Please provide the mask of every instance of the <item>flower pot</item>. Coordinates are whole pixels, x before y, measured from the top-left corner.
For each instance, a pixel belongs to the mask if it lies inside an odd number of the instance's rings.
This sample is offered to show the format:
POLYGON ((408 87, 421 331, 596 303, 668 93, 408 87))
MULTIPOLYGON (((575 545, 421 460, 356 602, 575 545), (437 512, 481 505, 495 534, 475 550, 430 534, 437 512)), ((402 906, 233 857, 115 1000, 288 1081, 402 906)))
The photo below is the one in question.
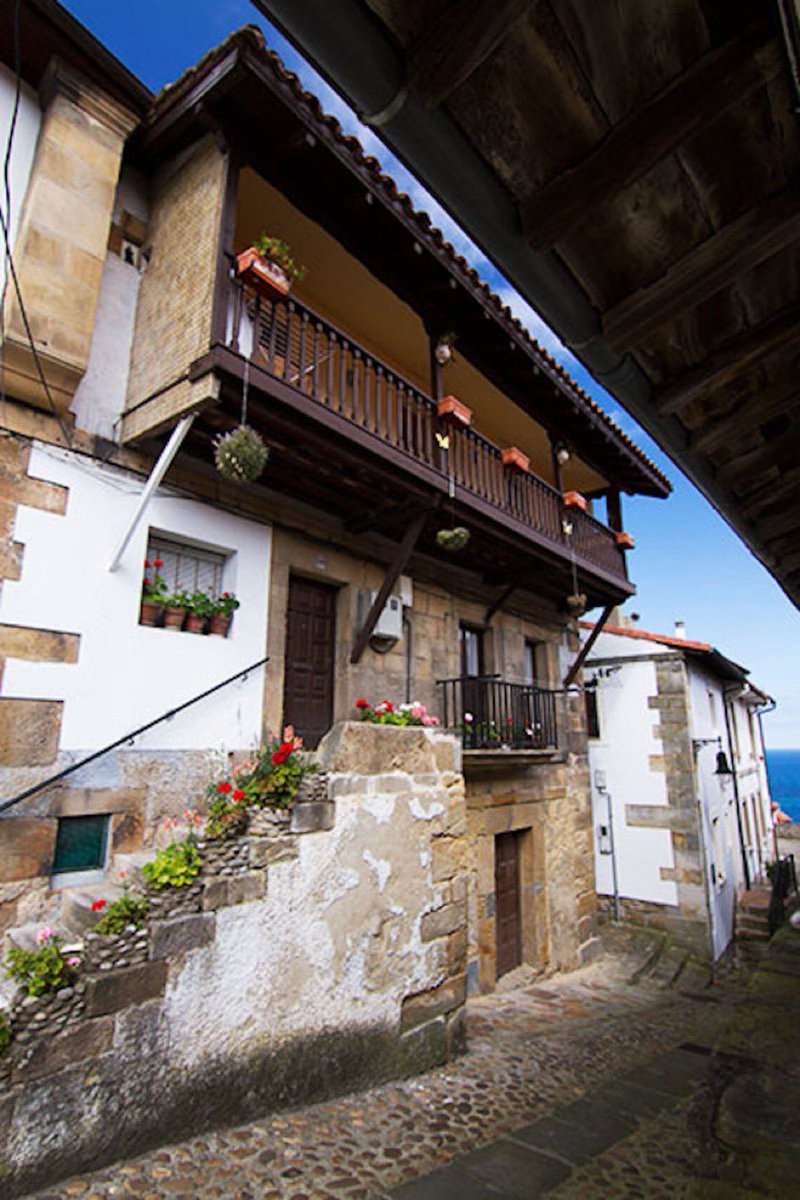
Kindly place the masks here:
POLYGON ((159 625, 163 610, 163 606, 159 603, 148 600, 141 601, 140 616, 140 624, 153 627, 159 625))
POLYGON ((223 637, 227 637, 231 621, 231 616, 227 614, 216 614, 209 619, 208 632, 209 634, 223 637))
POLYGON ((186 615, 186 608, 166 607, 164 611, 164 625, 165 629, 181 630, 183 626, 186 615))
POLYGON ((623 531, 619 531, 615 533, 615 541, 617 546, 624 549, 631 549, 635 548, 635 541, 632 535, 623 531))
POLYGON ((254 247, 250 247, 237 256, 237 274, 242 281, 263 297, 270 300, 280 299, 286 296, 291 286, 291 281, 282 268, 270 260, 260 256, 254 247))
POLYGON ((436 535, 437 544, 442 548, 450 552, 455 552, 460 550, 466 546, 470 539, 470 531, 464 527, 458 526, 452 529, 443 529, 438 531, 436 535))
POLYGON ((186 631, 203 635, 206 631, 207 618, 194 613, 189 613, 186 618, 186 631))
POLYGON ((587 505, 586 498, 580 493, 576 491, 568 491, 563 494, 563 502, 566 507, 572 507, 577 508, 581 511, 586 511, 587 505))
POLYGON ((501 450, 503 466, 521 472, 528 472, 530 463, 530 458, 517 448, 512 446, 501 450))
POLYGON ((470 427, 472 419, 472 410, 451 394, 438 401, 438 417, 444 421, 455 426, 470 427))

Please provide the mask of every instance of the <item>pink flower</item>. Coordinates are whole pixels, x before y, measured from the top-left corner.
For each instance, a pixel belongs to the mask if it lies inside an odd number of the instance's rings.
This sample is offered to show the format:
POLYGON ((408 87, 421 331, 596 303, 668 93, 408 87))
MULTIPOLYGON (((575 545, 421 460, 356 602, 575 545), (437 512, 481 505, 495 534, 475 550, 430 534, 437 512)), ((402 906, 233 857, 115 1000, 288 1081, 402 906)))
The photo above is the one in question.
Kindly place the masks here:
POLYGON ((427 715, 422 718, 422 722, 423 726, 428 727, 437 727, 440 723, 439 718, 431 715, 427 715))
POLYGON ((36 934, 36 942, 42 945, 54 937, 55 931, 53 927, 45 926, 36 934))
POLYGON ((418 704, 411 707, 411 718, 423 720, 427 716, 425 705, 418 704))
POLYGON ((128 874, 128 869, 122 868, 117 871, 117 876, 119 879, 123 879, 127 878, 128 874))
POLYGON ((473 714, 469 712, 464 712, 463 717, 464 722, 468 724, 472 723, 474 719, 473 714))
POLYGON ((66 965, 71 968, 78 968, 81 964, 81 959, 76 956, 71 956, 66 959, 66 965))

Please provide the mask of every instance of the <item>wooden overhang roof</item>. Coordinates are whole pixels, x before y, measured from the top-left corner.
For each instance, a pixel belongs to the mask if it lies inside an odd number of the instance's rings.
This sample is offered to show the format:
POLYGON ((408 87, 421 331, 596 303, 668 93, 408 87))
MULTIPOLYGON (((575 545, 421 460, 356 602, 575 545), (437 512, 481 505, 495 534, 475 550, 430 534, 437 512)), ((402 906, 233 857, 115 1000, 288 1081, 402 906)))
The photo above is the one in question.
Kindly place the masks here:
POLYGON ((317 100, 265 45, 257 27, 247 27, 235 33, 160 94, 129 146, 133 161, 152 166, 172 156, 209 129, 224 137, 234 151, 337 239, 419 314, 429 331, 457 331, 459 352, 543 427, 572 446, 578 456, 609 480, 611 486, 632 494, 666 497, 671 486, 661 471, 539 345, 445 238, 364 152, 357 139, 345 135, 336 119, 325 114, 317 100))
POLYGON ((798 0, 499 0, 338 0, 334 25, 321 1, 253 0, 356 106, 468 231, 585 364, 684 469, 796 603, 800 603, 800 337, 800 131, 798 127, 798 0))

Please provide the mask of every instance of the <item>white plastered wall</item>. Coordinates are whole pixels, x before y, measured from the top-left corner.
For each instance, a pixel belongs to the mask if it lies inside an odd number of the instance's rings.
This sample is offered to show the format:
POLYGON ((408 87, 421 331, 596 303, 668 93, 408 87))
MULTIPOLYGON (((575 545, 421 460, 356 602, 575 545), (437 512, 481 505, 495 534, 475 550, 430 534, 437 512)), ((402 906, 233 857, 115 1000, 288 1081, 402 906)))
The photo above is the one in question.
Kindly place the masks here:
MULTIPOLYGON (((266 653, 271 532, 268 526, 160 490, 152 500, 116 571, 107 568, 130 520, 143 485, 142 480, 74 454, 36 444, 31 452, 29 475, 70 489, 65 516, 19 506, 13 537, 25 545, 22 579, 4 583, 0 600, 0 622, 80 634, 79 660, 75 665, 7 660, 1 693, 6 697, 60 700, 64 702, 60 749, 68 751, 86 751, 100 748, 252 664, 266 653), (145 627, 138 624, 143 570, 149 528, 227 553, 223 589, 235 592, 241 602, 227 639, 145 627)), ((164 750, 245 748, 254 745, 261 736, 264 677, 263 667, 137 739, 135 747, 164 750)))
MULTIPOLYGON (((4 214, 9 225, 10 242, 13 250, 21 212, 26 194, 41 123, 41 112, 36 94, 29 86, 23 83, 20 89, 20 98, 9 165, 10 199, 10 221, 6 213, 5 194, 0 199, 4 214)), ((0 143, 4 154, 9 138, 14 107, 16 88, 15 75, 4 64, 0 64, 0 143)), ((6 262, 5 247, 0 237, 0 295, 5 286, 6 278, 6 262)))
MULTIPOLYGON (((676 883, 661 878, 660 869, 674 867, 671 835, 669 830, 631 826, 626 822, 626 806, 630 804, 668 807, 668 799, 665 774, 651 769, 650 756, 662 754, 662 742, 653 732, 658 723, 658 711, 648 707, 648 697, 657 695, 656 669, 652 661, 623 662, 611 673, 601 676, 590 660, 585 666, 585 679, 598 678, 597 692, 600 738, 589 740, 589 760, 591 773, 597 891, 608 896, 613 893, 612 858, 600 851, 599 826, 608 824, 609 796, 612 804, 615 851, 620 895, 626 898, 667 905, 678 905, 676 883), (605 794, 598 788, 601 775, 605 780, 605 794)), ((598 659, 616 653, 624 639, 600 636, 594 648, 598 659)), ((643 654, 641 643, 633 643, 633 653, 643 654)), ((623 653, 628 651, 628 644, 621 648, 623 653)))

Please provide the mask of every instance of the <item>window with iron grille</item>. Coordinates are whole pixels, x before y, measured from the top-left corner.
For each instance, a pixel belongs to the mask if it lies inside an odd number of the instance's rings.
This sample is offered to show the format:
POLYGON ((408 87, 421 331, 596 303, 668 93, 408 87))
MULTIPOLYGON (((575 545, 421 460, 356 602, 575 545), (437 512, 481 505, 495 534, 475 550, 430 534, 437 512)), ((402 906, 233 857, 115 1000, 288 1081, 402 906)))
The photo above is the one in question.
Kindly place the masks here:
POLYGON ((168 595, 178 591, 203 592, 215 598, 223 593, 223 578, 226 556, 222 553, 164 537, 152 532, 148 540, 147 559, 151 562, 158 559, 164 564, 157 570, 164 580, 168 595))

